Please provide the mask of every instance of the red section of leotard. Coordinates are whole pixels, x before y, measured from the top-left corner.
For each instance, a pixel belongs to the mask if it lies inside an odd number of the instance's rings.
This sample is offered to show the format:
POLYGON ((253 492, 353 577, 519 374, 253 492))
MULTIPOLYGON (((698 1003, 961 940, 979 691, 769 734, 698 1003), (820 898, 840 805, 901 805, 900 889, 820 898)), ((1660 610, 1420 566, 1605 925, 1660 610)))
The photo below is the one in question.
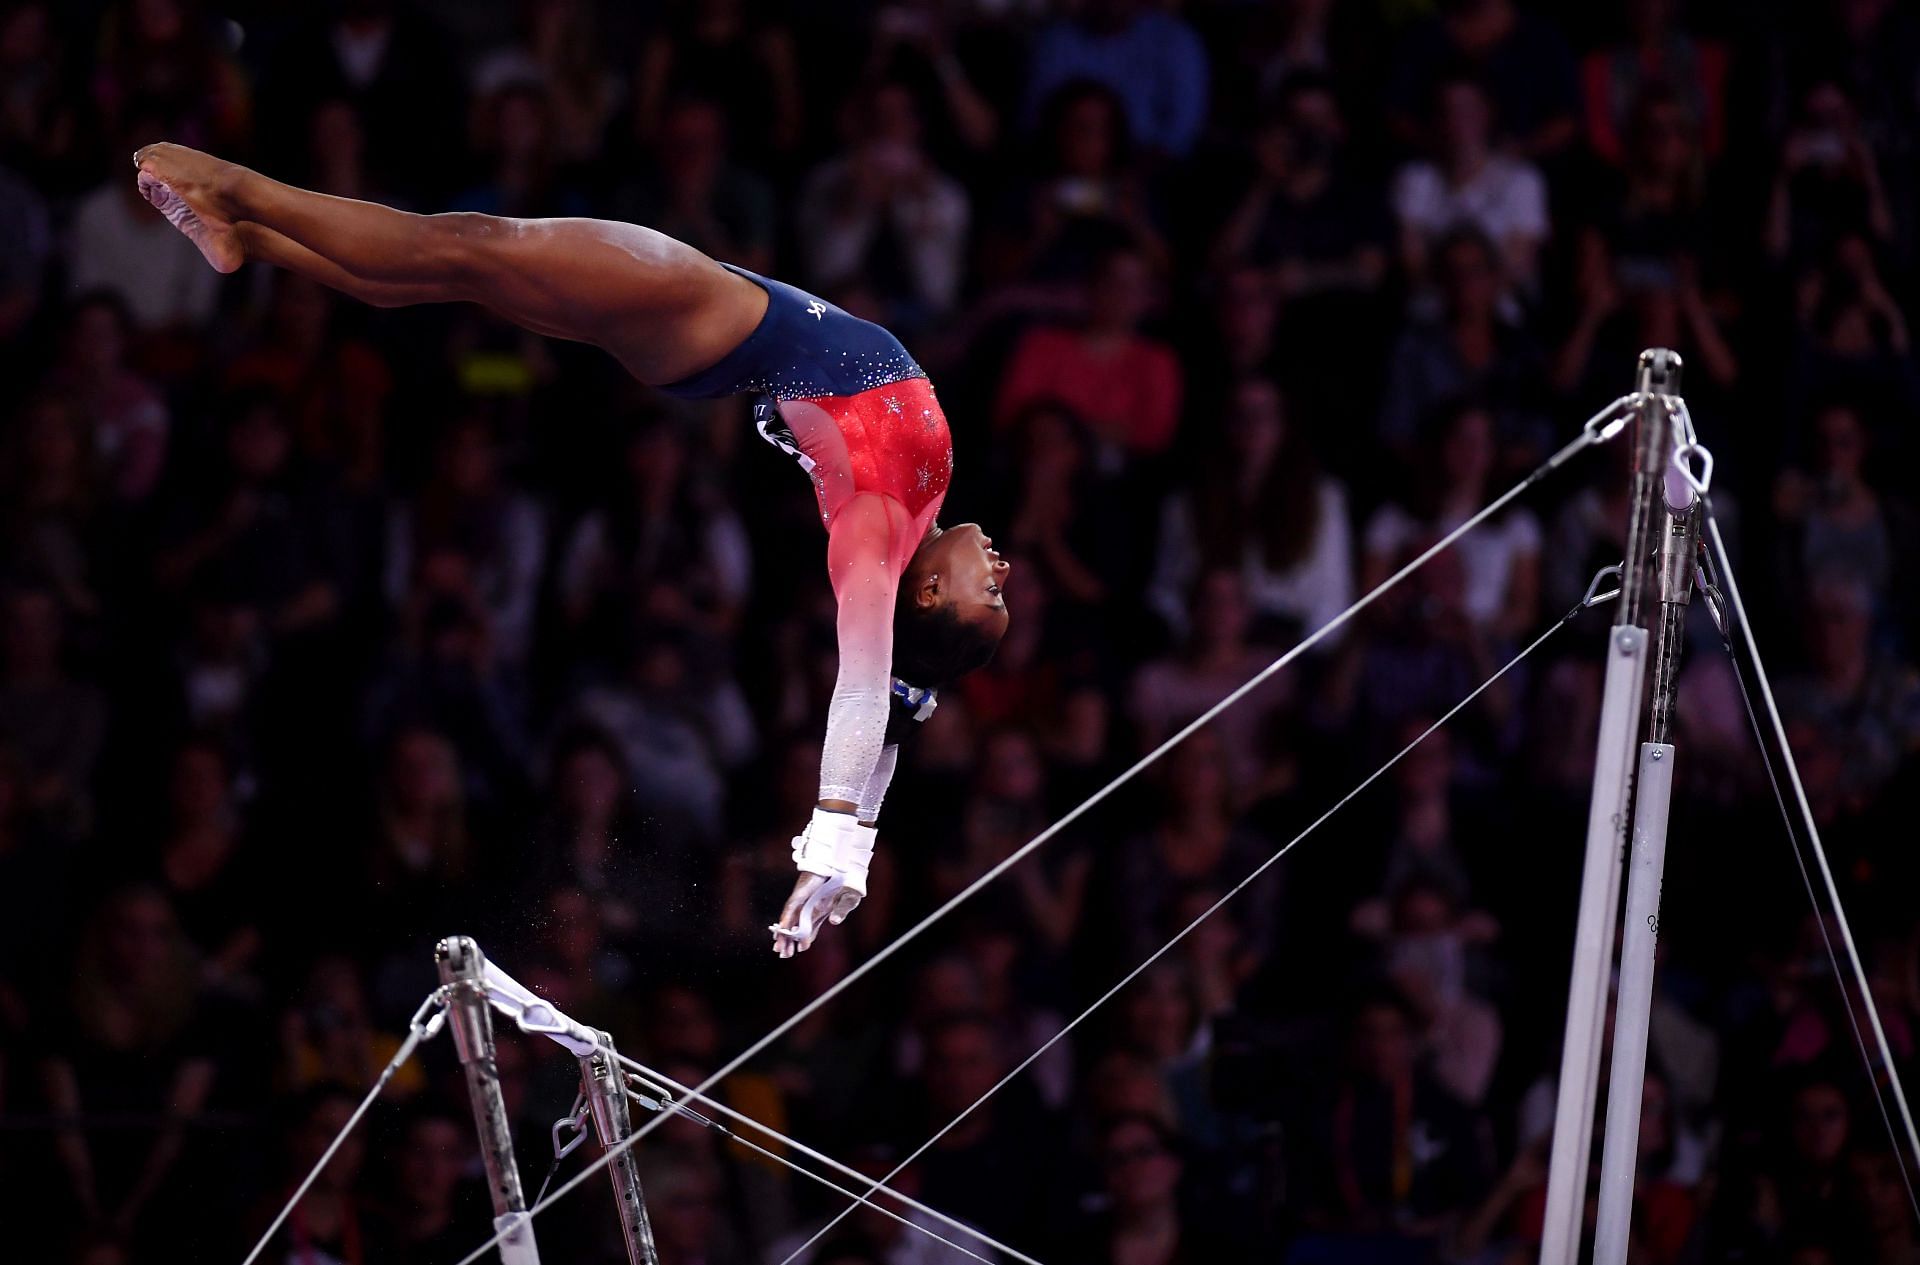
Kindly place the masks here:
POLYGON ((878 493, 902 504, 921 525, 931 522, 950 484, 954 452, 947 423, 928 379, 916 377, 862 391, 855 395, 784 401, 779 407, 800 449, 813 463, 812 472, 824 520, 829 526, 837 509, 857 493, 878 493))

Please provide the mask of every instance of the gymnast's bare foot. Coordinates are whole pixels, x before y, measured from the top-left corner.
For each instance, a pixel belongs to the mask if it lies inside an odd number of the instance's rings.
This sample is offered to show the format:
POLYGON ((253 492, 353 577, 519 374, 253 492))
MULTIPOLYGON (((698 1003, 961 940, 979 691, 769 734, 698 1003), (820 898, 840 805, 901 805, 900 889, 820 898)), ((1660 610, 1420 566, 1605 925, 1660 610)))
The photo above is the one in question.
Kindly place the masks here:
POLYGON ((194 243, 217 272, 230 273, 238 269, 246 258, 244 246, 231 219, 221 213, 219 190, 224 178, 233 170, 232 165, 196 150, 163 142, 144 148, 134 155, 139 191, 180 231, 194 243))

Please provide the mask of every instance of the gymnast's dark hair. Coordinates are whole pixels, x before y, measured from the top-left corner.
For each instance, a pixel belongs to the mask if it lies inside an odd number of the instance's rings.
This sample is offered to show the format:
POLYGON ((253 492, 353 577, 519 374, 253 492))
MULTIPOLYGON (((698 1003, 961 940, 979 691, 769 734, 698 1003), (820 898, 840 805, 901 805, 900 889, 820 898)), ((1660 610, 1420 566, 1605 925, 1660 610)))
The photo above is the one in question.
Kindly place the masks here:
POLYGON ((963 621, 951 606, 943 604, 922 608, 915 600, 915 587, 902 583, 897 596, 893 627, 892 674, 908 684, 927 689, 940 689, 990 662, 999 638, 963 621))

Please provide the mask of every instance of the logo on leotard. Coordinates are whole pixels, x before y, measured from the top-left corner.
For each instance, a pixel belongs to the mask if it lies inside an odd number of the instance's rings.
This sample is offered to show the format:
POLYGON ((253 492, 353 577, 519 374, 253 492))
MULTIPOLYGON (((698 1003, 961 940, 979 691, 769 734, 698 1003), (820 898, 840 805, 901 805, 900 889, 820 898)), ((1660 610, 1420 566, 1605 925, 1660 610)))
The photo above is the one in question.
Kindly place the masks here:
POLYGON ((827 306, 821 301, 817 299, 813 299, 809 303, 806 310, 818 320, 823 318, 827 306))

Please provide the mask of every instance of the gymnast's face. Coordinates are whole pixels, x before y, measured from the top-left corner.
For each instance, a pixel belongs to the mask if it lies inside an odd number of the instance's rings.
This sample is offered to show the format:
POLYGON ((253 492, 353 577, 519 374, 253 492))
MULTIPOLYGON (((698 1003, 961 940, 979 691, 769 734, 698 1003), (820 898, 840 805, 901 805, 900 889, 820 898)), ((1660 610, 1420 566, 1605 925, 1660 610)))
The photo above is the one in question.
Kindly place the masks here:
POLYGON ((978 524, 968 523, 948 528, 922 545, 913 562, 908 580, 920 586, 920 600, 926 604, 950 606, 958 618, 997 639, 1004 634, 1010 618, 1002 589, 1011 567, 993 547, 992 541, 978 524))

